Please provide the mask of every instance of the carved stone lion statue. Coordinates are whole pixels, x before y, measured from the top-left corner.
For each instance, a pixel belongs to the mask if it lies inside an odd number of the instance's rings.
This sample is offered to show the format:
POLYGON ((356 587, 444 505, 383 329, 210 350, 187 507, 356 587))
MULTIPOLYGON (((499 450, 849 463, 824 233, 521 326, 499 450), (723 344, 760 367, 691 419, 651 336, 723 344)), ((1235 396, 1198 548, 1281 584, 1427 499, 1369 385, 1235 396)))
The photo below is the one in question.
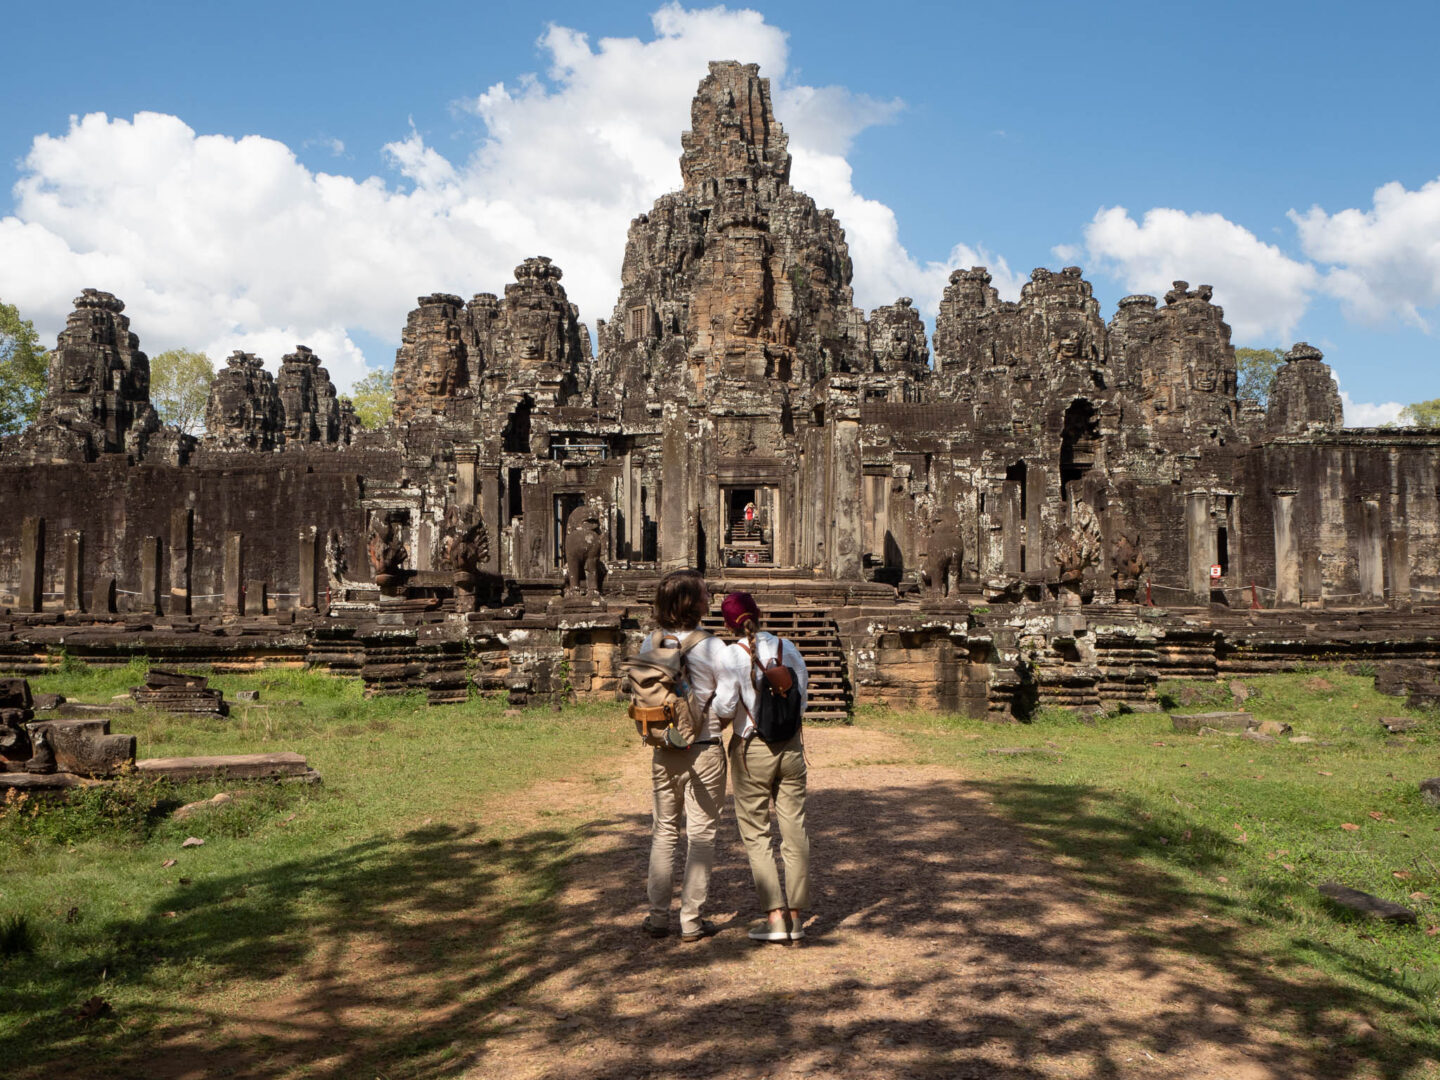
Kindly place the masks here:
POLYGON ((1141 549, 1139 530, 1131 530, 1119 529, 1114 539, 1111 552, 1112 575, 1118 585, 1133 583, 1142 577, 1149 568, 1148 560, 1141 549))
POLYGON ((925 533, 925 548, 921 570, 921 581, 926 587, 926 594, 932 598, 945 598, 955 591, 964 569, 964 545, 958 516, 952 511, 938 513, 931 521, 925 533))
POLYGON ((601 570, 600 557, 604 547, 602 526, 603 510, 587 501, 573 510, 567 519, 564 549, 565 553, 565 595, 599 595, 601 591, 601 570))
POLYGON ((408 556, 408 551, 402 540, 403 532, 401 524, 389 512, 378 510, 371 514, 367 547, 367 551, 375 582, 383 587, 393 583, 408 556))

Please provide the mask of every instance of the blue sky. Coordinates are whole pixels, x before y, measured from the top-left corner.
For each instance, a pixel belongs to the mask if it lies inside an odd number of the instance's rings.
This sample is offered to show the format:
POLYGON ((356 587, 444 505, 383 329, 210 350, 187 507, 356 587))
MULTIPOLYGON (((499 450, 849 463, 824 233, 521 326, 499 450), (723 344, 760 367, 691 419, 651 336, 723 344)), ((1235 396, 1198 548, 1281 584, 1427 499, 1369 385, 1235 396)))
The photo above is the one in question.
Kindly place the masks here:
POLYGON ((792 134, 796 184, 836 209, 853 245, 858 303, 869 309, 904 292, 928 312, 951 266, 985 260, 1011 293, 1035 266, 1083 265, 1107 316, 1128 291, 1163 292, 1172 276, 1213 284, 1241 345, 1285 345, 1304 338, 1324 349, 1351 401, 1350 423, 1389 416, 1364 406, 1440 397, 1440 142, 1434 103, 1440 99, 1440 8, 1420 4, 998 5, 763 4, 730 10, 644 4, 479 4, 410 12, 389 4, 27 5, 6 15, 15 41, 0 72, 0 298, 16 303, 51 339, 82 286, 109 288, 124 298, 144 347, 249 348, 273 363, 298 340, 316 347, 342 383, 390 360, 413 297, 427 291, 499 291, 522 256, 554 255, 587 322, 610 316, 627 221, 678 182, 679 135, 706 58, 756 60, 775 81, 780 120, 792 134))

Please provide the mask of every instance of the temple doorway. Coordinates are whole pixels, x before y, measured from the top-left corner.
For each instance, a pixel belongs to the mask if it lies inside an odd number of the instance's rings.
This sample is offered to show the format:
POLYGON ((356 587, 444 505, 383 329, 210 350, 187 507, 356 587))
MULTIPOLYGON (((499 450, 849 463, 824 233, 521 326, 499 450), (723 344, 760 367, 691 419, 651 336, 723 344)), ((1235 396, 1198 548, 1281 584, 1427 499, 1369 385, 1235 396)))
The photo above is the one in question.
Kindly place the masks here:
POLYGON ((553 530, 554 534, 554 566, 561 567, 565 566, 565 534, 566 524, 572 511, 585 502, 585 495, 580 491, 555 494, 553 498, 554 514, 553 530))
POLYGON ((724 538, 722 544, 722 564, 728 568, 759 566, 769 567, 775 565, 775 516, 778 505, 778 488, 758 486, 723 487, 724 538))

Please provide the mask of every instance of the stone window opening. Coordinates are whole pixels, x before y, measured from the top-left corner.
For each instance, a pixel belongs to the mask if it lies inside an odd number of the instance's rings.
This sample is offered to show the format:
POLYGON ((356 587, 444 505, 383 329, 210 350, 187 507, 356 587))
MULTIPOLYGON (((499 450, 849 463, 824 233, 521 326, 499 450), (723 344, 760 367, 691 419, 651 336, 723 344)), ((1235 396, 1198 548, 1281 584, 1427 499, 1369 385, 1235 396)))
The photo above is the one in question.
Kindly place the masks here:
POLYGON ((531 413, 535 403, 529 395, 525 395, 512 411, 503 433, 504 451, 511 453, 530 453, 530 444, 531 413))
POLYGON ((648 311, 644 304, 630 308, 628 314, 628 329, 627 336, 628 340, 641 340, 647 336, 648 311))

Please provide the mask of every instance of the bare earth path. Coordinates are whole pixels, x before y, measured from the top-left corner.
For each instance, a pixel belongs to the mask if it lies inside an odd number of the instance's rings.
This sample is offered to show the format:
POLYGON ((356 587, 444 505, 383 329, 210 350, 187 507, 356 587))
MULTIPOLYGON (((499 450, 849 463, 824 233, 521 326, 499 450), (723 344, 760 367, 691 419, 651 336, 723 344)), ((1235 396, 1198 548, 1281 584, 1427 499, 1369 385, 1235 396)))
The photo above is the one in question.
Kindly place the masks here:
POLYGON ((552 785, 509 807, 512 814, 576 812, 590 821, 590 836, 571 866, 539 969, 497 1014, 484 1047, 455 1048, 475 1055, 466 1076, 603 1080, 632 1078, 889 1077, 1301 1077, 1329 1072, 1304 1048, 1283 1045, 1245 1013, 1258 982, 1245 978, 1246 993, 1224 972, 1156 943, 1155 935, 1134 934, 1031 846, 953 771, 906 765, 907 749, 898 739, 871 730, 810 729, 810 825, 819 901, 803 944, 757 947, 744 936, 755 905, 746 864, 727 811, 707 914, 722 927, 718 937, 690 945, 642 936, 643 866, 648 848, 647 754, 637 749, 605 785, 552 785))

